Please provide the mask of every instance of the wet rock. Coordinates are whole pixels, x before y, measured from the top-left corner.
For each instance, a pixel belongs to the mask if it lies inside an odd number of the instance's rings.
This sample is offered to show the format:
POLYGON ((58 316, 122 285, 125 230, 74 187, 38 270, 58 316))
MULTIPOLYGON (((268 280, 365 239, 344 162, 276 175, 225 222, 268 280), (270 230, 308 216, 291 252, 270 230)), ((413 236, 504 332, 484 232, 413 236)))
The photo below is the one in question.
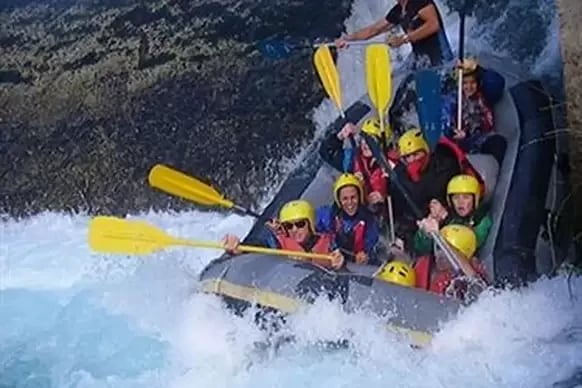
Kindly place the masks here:
POLYGON ((126 213, 152 208, 184 208, 192 205, 151 189, 147 184, 148 170, 157 163, 165 163, 212 182, 229 195, 248 205, 253 204, 278 176, 277 163, 282 157, 292 156, 313 133, 313 125, 308 115, 323 97, 308 52, 301 52, 285 61, 268 61, 255 50, 258 40, 279 34, 293 38, 322 36, 333 37, 339 34, 350 7, 349 1, 291 2, 277 0, 188 2, 184 1, 86 1, 18 5, 14 3, 1 14, 14 22, 0 25, 0 38, 4 44, 17 48, 2 56, 7 69, 17 68, 31 77, 29 83, 0 84, 0 209, 12 215, 25 215, 45 210, 88 211, 92 213, 126 213))

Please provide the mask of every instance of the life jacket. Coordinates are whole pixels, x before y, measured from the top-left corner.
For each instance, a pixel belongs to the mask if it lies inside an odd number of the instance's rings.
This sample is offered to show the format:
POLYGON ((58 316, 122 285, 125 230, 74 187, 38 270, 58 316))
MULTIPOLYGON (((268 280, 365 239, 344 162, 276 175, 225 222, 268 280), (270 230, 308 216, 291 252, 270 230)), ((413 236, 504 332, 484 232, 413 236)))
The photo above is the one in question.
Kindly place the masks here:
POLYGON ((372 192, 376 191, 385 197, 387 194, 387 180, 381 167, 373 158, 366 158, 359 150, 356 155, 354 167, 354 172, 360 172, 364 178, 364 184, 366 196, 372 192))
POLYGON ((365 236, 367 228, 366 221, 363 219, 359 219, 352 227, 348 233, 344 232, 344 221, 340 215, 335 215, 335 235, 336 243, 345 250, 357 253, 365 251, 365 236))
MULTIPOLYGON (((418 259, 414 267, 416 274, 416 287, 421 289, 441 295, 443 295, 451 282, 455 277, 452 271, 437 272, 431 277, 433 258, 429 255, 425 255, 418 259)), ((485 268, 480 262, 477 266, 473 265, 473 267, 479 276, 485 279, 485 268)))
MULTIPOLYGON (((317 239, 314 244, 309 251, 313 253, 328 254, 331 250, 333 238, 330 234, 315 234, 317 239)), ((308 251, 303 246, 293 239, 285 234, 278 234, 275 236, 281 249, 302 252, 308 251)))
POLYGON ((477 179, 479 183, 481 190, 481 198, 485 197, 485 183, 483 179, 476 169, 472 166, 467 157, 465 152, 454 142, 446 136, 442 136, 439 140, 439 144, 447 147, 454 155, 458 161, 458 162, 463 174, 471 175, 477 179))
POLYGON ((426 290, 429 290, 430 283, 431 263, 431 255, 425 255, 418 258, 414 266, 416 274, 416 287, 426 290))

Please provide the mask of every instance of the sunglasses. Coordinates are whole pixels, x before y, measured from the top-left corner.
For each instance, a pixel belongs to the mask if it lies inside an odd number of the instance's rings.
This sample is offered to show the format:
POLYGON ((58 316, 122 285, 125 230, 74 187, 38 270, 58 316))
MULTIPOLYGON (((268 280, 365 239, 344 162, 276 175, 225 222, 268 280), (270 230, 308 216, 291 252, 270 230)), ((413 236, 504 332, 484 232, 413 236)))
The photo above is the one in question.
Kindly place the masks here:
POLYGON ((290 230, 294 227, 293 226, 297 227, 299 229, 303 228, 307 225, 307 221, 305 220, 299 220, 301 221, 290 222, 286 222, 281 225, 285 228, 285 229, 290 230))

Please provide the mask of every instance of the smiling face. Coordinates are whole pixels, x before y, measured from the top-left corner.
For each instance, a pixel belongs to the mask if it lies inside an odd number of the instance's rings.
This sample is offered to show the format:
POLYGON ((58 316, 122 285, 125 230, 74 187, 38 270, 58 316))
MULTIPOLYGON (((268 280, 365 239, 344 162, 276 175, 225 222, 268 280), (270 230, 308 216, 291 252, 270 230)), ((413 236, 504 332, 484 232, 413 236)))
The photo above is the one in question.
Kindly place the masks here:
POLYGON ((465 217, 471 214, 474 209, 474 194, 452 194, 451 198, 454 208, 457 214, 462 217, 465 217))
POLYGON ((301 244, 307 241, 311 234, 309 226, 309 221, 305 219, 296 220, 283 223, 283 226, 288 233, 290 238, 294 239, 297 243, 301 244))
POLYGON ((363 138, 360 142, 360 151, 361 151, 363 156, 367 158, 371 157, 372 155, 372 153, 369 147, 364 139, 363 138))
POLYGON ((338 194, 340 204, 343 211, 350 216, 352 216, 356 214, 358 210, 359 204, 359 192, 357 188, 353 186, 346 186, 341 189, 338 194))
POLYGON ((474 75, 467 75, 463 77, 463 94, 467 97, 471 97, 477 92, 478 88, 477 80, 474 75))

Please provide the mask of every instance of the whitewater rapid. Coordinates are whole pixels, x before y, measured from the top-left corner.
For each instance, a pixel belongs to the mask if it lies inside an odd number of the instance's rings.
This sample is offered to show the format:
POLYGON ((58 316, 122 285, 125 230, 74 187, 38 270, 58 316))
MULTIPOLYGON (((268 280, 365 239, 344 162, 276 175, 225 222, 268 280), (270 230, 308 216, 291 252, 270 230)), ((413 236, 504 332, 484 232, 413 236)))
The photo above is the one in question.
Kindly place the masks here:
MULTIPOLYGON (((572 280, 570 296, 565 278, 540 280, 527 289, 486 296, 443 327, 428 350, 413 350, 372 316, 346 315, 334 304, 322 302, 292 318, 288 330, 297 340, 276 350, 255 345, 265 341, 265 334, 256 328, 250 316, 236 317, 223 308, 217 297, 196 293, 196 275, 216 254, 215 250, 177 249, 146 257, 105 256, 92 253, 87 248, 87 217, 46 213, 20 222, 10 221, 1 224, 2 250, 0 261, 0 387, 347 387, 357 385, 372 387, 472 386, 477 387, 547 387, 582 367, 582 279, 572 280), (352 338, 348 349, 331 350, 323 347, 321 341, 352 338)), ((178 236, 214 240, 229 232, 236 233, 249 228, 252 221, 237 216, 212 213, 190 212, 178 214, 143 214, 138 216, 178 236)))
MULTIPOLYGON (((0 227, 0 387, 143 387, 202 388, 229 387, 392 387, 547 387, 582 370, 582 279, 573 279, 569 288, 565 278, 542 279, 526 289, 485 296, 443 327, 427 350, 414 350, 385 328, 374 316, 346 315, 333 303, 321 302, 291 318, 287 333, 295 335, 296 341, 276 350, 265 345, 265 334, 254 326, 251 315, 237 318, 224 308, 218 298, 197 293, 197 273, 220 252, 206 249, 181 248, 143 257, 105 256, 90 252, 87 243, 88 216, 47 213, 25 219, 1 221, 0 227), (322 341, 350 338, 349 348, 333 350, 322 346, 322 341)), ((250 229, 253 220, 223 212, 192 211, 181 213, 146 213, 133 216, 150 222, 177 236, 218 241, 226 232, 242 235, 250 229)), ((351 49, 340 54, 338 61, 346 107, 365 92, 361 50, 351 49)), ((346 26, 350 30, 373 21, 389 7, 389 2, 356 0, 346 26)), ((327 99, 315 110, 314 123, 321 131, 338 113, 327 99)), ((457 19, 452 15, 447 21, 451 45, 456 46, 457 19)), ((537 67, 549 66, 552 62, 546 57, 537 67)), ((557 52, 550 42, 546 53, 557 52)), ((289 172, 290 164, 281 169, 289 172)))

